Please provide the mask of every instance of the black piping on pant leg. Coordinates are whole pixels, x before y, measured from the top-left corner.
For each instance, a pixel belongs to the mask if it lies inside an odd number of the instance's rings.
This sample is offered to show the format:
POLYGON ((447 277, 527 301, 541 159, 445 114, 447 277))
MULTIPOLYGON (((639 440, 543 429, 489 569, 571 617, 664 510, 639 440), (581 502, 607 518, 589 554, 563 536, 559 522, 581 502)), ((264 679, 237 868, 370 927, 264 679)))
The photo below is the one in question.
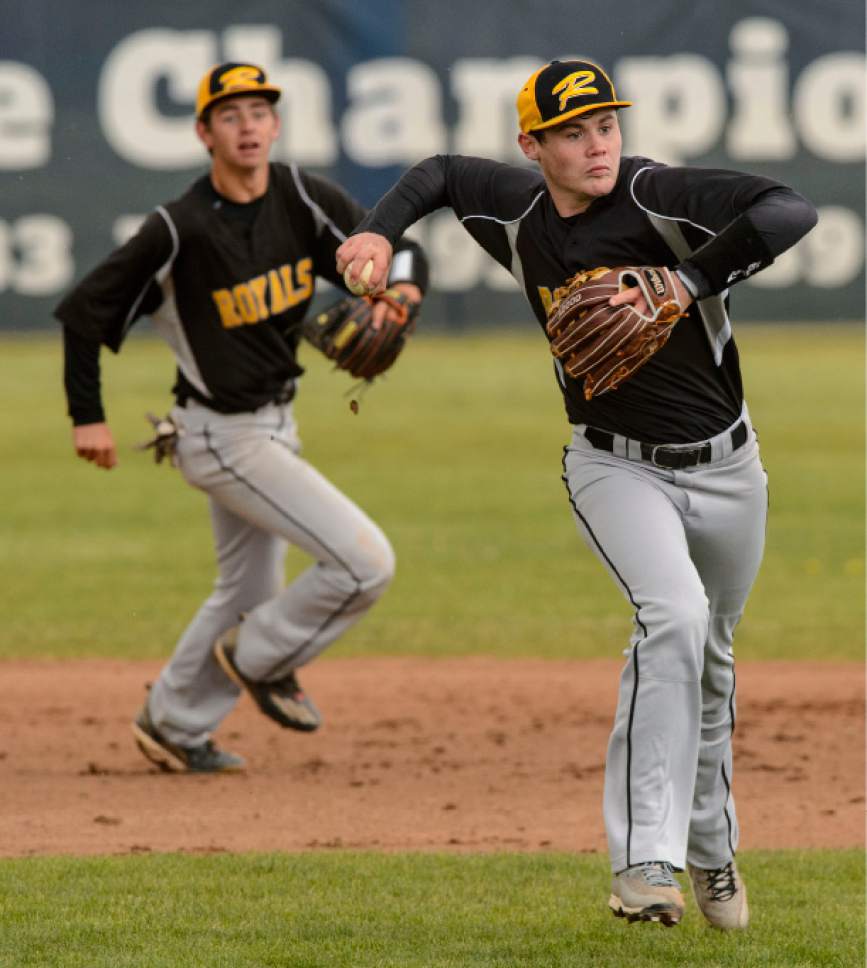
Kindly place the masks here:
POLYGON ((219 453, 211 442, 210 432, 206 430, 205 435, 208 450, 213 456, 221 470, 229 474, 284 517, 296 527, 306 533, 318 544, 336 561, 340 564, 360 587, 361 583, 359 576, 355 574, 350 564, 342 559, 327 543, 320 538, 305 524, 296 518, 273 499, 263 492, 232 467, 225 463, 219 453))
POLYGON ((339 564, 353 580, 355 586, 346 598, 303 643, 281 662, 277 669, 281 670, 287 667, 287 673, 294 667, 290 664, 296 656, 310 645, 328 626, 345 612, 361 593, 363 582, 350 565, 304 523, 300 521, 268 495, 263 492, 234 468, 227 464, 213 444, 210 432, 206 429, 205 436, 209 453, 213 456, 221 470, 230 475, 275 510, 298 529, 303 531, 325 550, 329 556, 339 564))
MULTIPOLYGON (((728 830, 728 837, 729 847, 733 857, 735 852, 733 842, 733 827, 731 817, 728 808, 728 801, 731 795, 731 787, 730 780, 726 773, 724 761, 721 765, 721 774, 726 791, 726 796, 723 808, 728 830)), ((734 700, 736 685, 736 674, 733 667, 732 674, 732 689, 730 694, 729 705, 731 725, 731 730, 730 735, 733 736, 735 729, 735 717, 734 700)))
POLYGON ((361 593, 361 586, 357 584, 355 589, 350 593, 346 600, 341 603, 309 637, 286 657, 283 662, 279 663, 272 672, 275 680, 290 672, 294 667, 293 663, 297 656, 310 646, 324 630, 344 613, 361 593))
MULTIPOLYGON (((633 677, 634 678, 627 729, 626 786, 627 812, 626 865, 631 867, 631 839, 633 827, 631 781, 632 757, 632 734, 639 687, 639 660, 638 651, 640 642, 632 648, 633 677)), ((640 606, 635 600, 630 588, 599 541, 583 514, 578 510, 568 485, 568 476, 565 464, 568 449, 564 447, 563 462, 564 473, 562 477, 572 510, 582 523, 597 549, 618 579, 635 611, 635 621, 640 628, 645 640, 648 634, 646 627, 640 618, 640 606)))

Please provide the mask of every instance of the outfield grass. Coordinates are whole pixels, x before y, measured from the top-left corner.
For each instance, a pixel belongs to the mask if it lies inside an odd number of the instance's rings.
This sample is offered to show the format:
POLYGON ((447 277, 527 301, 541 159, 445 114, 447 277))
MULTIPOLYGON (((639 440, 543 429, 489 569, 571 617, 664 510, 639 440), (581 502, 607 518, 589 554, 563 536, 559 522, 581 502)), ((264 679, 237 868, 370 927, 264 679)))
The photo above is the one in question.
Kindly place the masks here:
MULTIPOLYGON (((677 930, 617 923, 606 911, 607 865, 603 856, 328 853, 297 855, 152 855, 106 858, 37 858, 0 862, 0 968, 441 968, 706 966, 710 968, 845 968, 864 964, 863 851, 746 853, 740 858, 750 889, 754 926, 742 936, 708 931, 693 907, 677 930)), ((348 381, 308 353, 310 368, 298 406, 308 456, 385 526, 399 554, 399 575, 391 591, 369 617, 332 649, 332 654, 490 654, 571 657, 619 655, 628 634, 631 614, 574 532, 560 476, 560 450, 569 435, 540 336, 418 337, 396 371, 364 397, 357 418, 348 410, 348 381)), ((167 351, 153 340, 138 339, 105 365, 106 400, 122 453, 117 471, 101 473, 72 457, 62 395, 57 341, 42 339, 2 339, 0 446, 7 460, 0 484, 5 526, 0 533, 0 581, 7 598, 0 656, 164 656, 213 581, 213 566, 205 499, 131 447, 149 430, 143 411, 167 409, 172 366, 167 351)), ((862 658, 864 614, 864 431, 863 334, 860 328, 742 328, 739 337, 751 407, 771 477, 772 511, 765 565, 738 636, 738 653, 747 658, 862 658)))
POLYGON ((748 932, 724 935, 708 928, 690 900, 686 919, 675 929, 618 922, 607 911, 608 866, 602 856, 534 855, 387 855, 348 853, 297 855, 150 856, 73 860, 57 858, 8 861, 0 865, 0 967, 5 968, 290 968, 566 968, 647 968, 651 966, 719 968, 853 968, 864 963, 863 858, 860 852, 749 852, 740 859, 749 888, 753 922, 748 932))
MULTIPOLYGON (((304 361, 309 367, 297 406, 307 456, 381 523, 398 551, 399 571, 394 586, 371 614, 332 649, 332 654, 521 655, 579 657, 619 655, 630 632, 631 611, 576 534, 560 478, 561 451, 569 433, 540 334, 520 334, 416 337, 397 369, 363 396, 359 416, 351 415, 345 393, 352 383, 308 349, 304 361)), ((167 469, 131 448, 149 432, 144 411, 168 409, 172 367, 168 351, 154 339, 134 338, 117 359, 105 353, 104 384, 109 417, 119 442, 122 463, 114 472, 102 472, 73 457, 62 391, 58 340, 4 338, 0 446, 7 457, 0 492, 6 525, 0 534, 0 583, 14 606, 5 611, 0 656, 166 656, 214 579, 206 500, 167 469)), ((742 327, 738 335, 751 410, 771 479, 771 517, 765 563, 737 637, 740 658, 862 658, 864 618, 864 426, 863 333, 860 327, 742 327)), ((305 563, 293 554, 289 573, 305 563)))

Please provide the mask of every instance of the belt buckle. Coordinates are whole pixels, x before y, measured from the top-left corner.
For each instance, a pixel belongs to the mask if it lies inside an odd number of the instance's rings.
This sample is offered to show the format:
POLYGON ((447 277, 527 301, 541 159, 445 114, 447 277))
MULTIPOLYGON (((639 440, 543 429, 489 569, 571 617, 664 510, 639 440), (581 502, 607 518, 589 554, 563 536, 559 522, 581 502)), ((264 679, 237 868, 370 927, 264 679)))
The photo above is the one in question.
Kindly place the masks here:
POLYGON ((652 446, 650 456, 650 462, 655 466, 667 469, 675 469, 678 465, 677 463, 673 464, 665 462, 657 458, 659 453, 663 455, 670 454, 673 458, 677 455, 663 445, 659 444, 652 446))
POLYGON ((651 464, 666 469, 681 469, 698 465, 702 448, 701 447, 679 450, 675 450, 661 444, 652 446, 650 457, 651 464), (659 454, 668 455, 668 461, 660 459, 659 454))

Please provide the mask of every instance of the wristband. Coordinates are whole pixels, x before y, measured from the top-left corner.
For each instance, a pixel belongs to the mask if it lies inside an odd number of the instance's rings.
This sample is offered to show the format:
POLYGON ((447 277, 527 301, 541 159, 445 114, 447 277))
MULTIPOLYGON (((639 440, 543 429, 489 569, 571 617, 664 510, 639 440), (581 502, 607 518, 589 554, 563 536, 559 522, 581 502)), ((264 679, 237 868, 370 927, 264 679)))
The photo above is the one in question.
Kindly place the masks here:
POLYGON ((682 271, 697 288, 697 298, 702 298, 719 293, 738 282, 769 266, 774 259, 763 238, 746 213, 736 218, 723 229, 721 233, 703 245, 674 268, 679 275, 682 271))

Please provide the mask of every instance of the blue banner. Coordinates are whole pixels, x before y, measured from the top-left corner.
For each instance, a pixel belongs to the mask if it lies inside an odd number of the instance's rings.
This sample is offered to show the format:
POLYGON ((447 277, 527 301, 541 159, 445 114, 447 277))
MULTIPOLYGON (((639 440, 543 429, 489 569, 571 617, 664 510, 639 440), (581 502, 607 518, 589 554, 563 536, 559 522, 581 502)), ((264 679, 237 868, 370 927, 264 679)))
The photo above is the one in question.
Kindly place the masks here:
MULTIPOLYGON (((818 227, 773 266, 737 288, 733 298, 738 320, 820 320, 864 318, 865 9, 846 0, 828 0, 820 8, 766 0, 726 4, 613 0, 607 3, 438 0, 317 0, 252 0, 242 6, 222 0, 150 1, 132 5, 90 0, 72 6, 60 0, 1 1, 0 56, 0 328, 18 330, 50 325, 52 309, 64 291, 123 239, 152 207, 180 194, 208 163, 192 128, 197 80, 214 63, 235 58, 260 63, 283 89, 283 132, 274 155, 335 178, 368 206, 410 165, 436 152, 475 154, 523 163, 516 146, 515 95, 532 70, 554 57, 585 56, 603 63, 633 107, 623 115, 624 151, 668 161, 751 171, 783 180, 811 199, 821 212, 818 227)), ((512 279, 476 247, 449 212, 439 212, 416 229, 431 256, 434 288, 426 307, 427 323, 461 327, 525 320, 529 315, 512 279)))

